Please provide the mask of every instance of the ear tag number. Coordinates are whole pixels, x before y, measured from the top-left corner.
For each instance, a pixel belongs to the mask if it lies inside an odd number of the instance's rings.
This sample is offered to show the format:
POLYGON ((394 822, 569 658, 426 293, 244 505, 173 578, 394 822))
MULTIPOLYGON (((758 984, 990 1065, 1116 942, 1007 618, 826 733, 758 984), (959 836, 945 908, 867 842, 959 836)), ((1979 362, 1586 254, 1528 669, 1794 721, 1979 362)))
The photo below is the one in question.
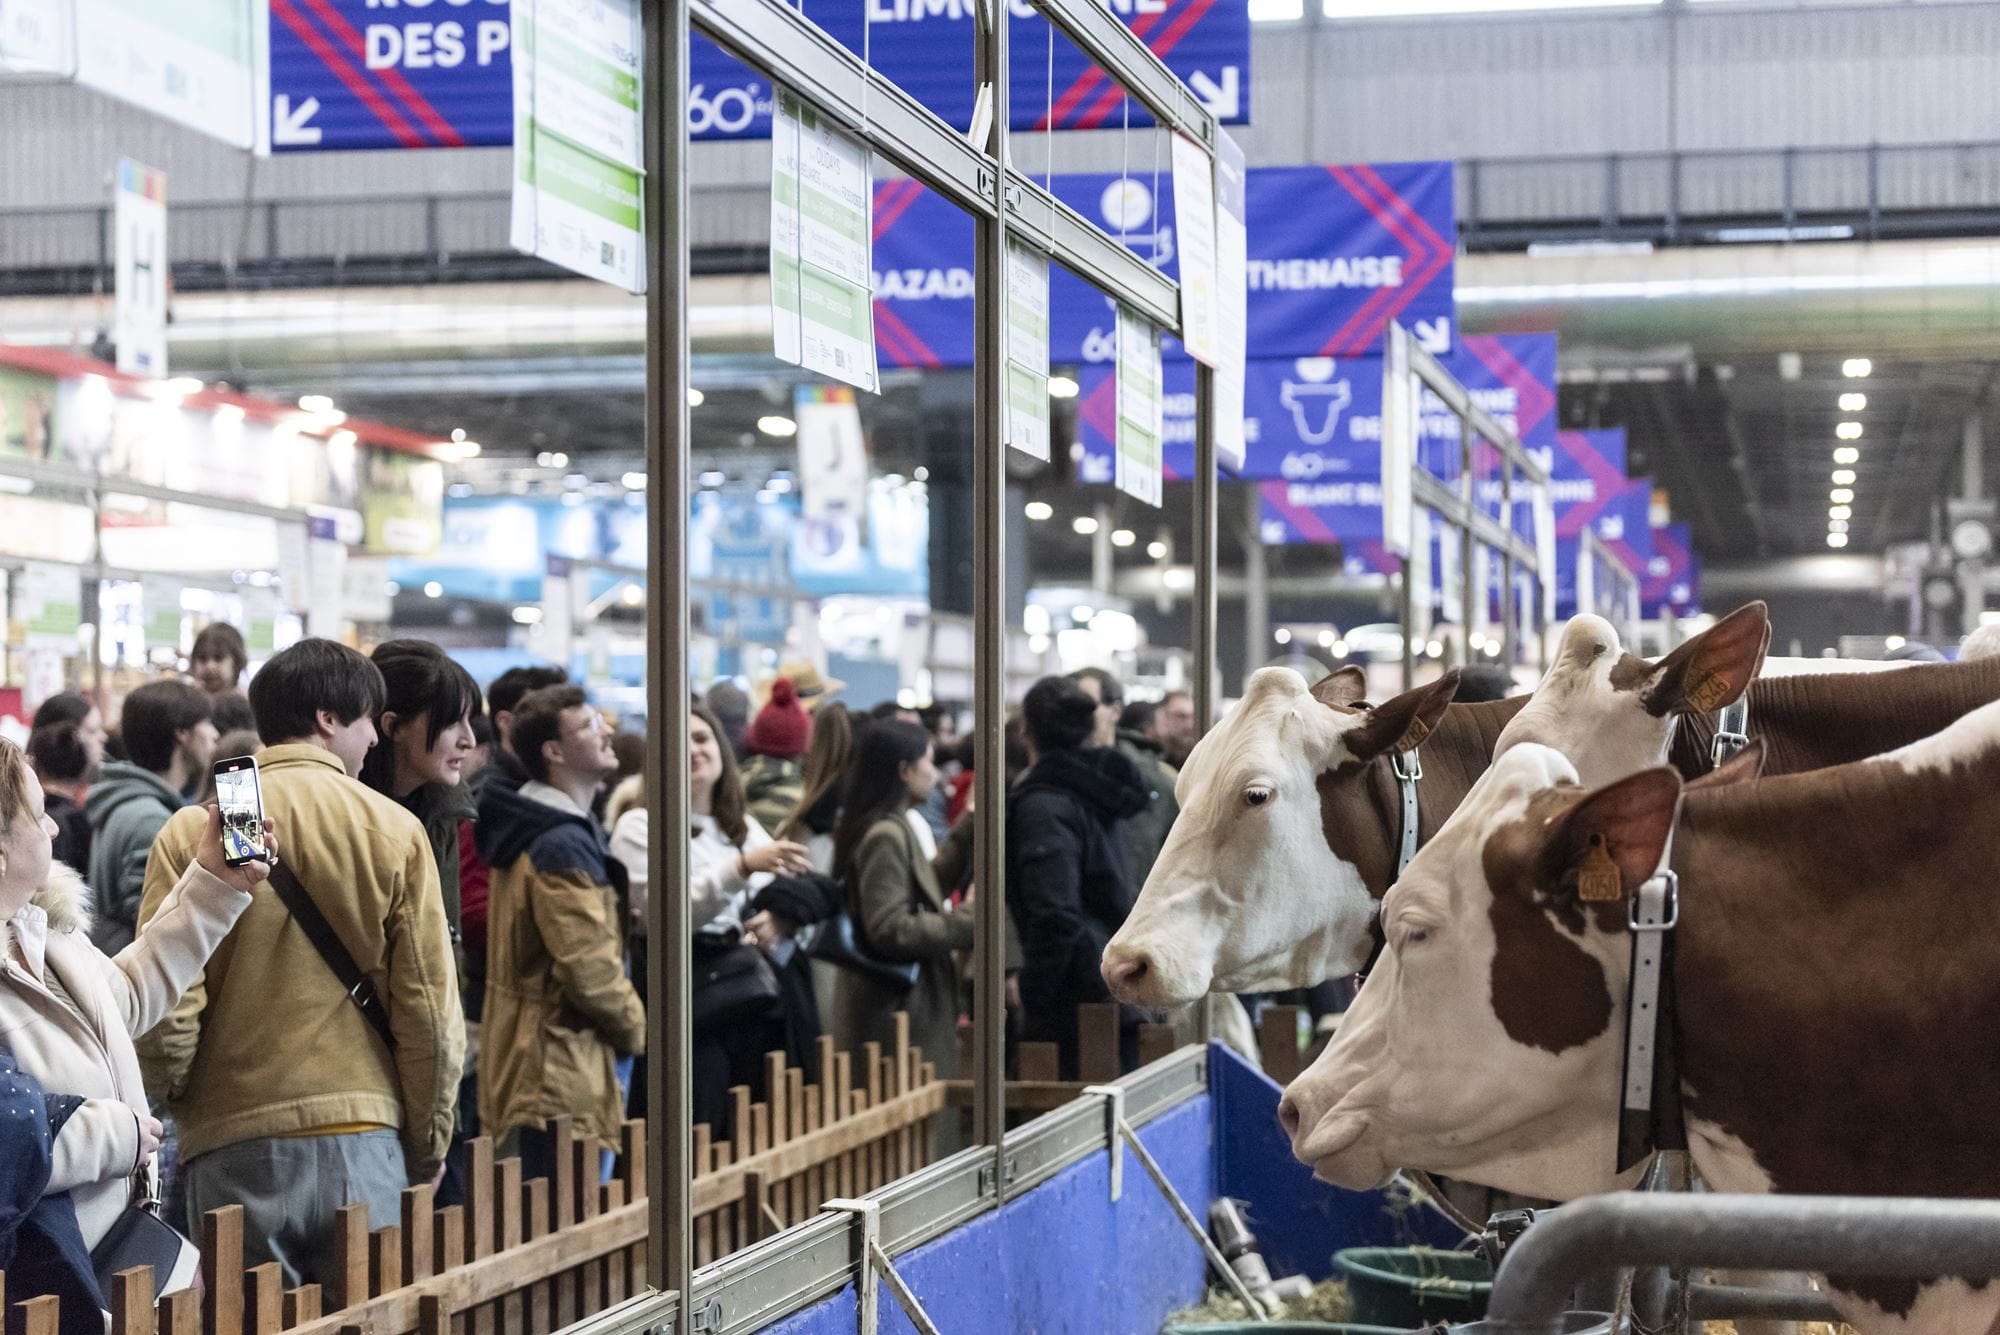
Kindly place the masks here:
POLYGON ((1585 902, 1614 902, 1623 898, 1623 877, 1602 835, 1593 835, 1578 878, 1578 898, 1585 902))
POLYGON ((1704 713, 1712 712, 1721 707, 1728 692, 1728 682, 1719 674, 1711 672, 1705 674, 1688 692, 1686 698, 1688 707, 1694 711, 1704 713))

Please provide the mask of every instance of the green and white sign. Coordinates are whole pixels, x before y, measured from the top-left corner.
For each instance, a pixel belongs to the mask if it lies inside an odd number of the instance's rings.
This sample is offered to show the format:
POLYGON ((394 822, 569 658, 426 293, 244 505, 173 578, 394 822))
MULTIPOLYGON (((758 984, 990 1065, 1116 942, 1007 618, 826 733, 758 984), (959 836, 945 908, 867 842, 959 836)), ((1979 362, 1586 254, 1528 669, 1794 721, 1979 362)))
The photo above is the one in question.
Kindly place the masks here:
POLYGON ((1048 382, 1049 316, 1049 278, 1047 257, 1011 241, 1007 247, 1006 440, 1010 445, 1037 459, 1046 461, 1051 457, 1048 382))
POLYGON ((24 565, 15 592, 19 620, 25 633, 27 647, 77 651, 82 608, 82 578, 79 568, 30 561, 24 565))
POLYGON ((512 7, 515 114, 515 170, 510 239, 515 248, 636 293, 643 291, 643 146, 639 57, 641 36, 638 0, 515 0, 512 7))
POLYGON ((1116 371, 1117 409, 1115 483, 1119 490, 1157 508, 1162 502, 1163 376, 1156 327, 1121 304, 1117 310, 1117 352, 1116 371))
POLYGON ((246 650, 253 659, 267 658, 276 651, 275 635, 278 606, 277 595, 273 589, 252 587, 243 589, 241 597, 244 620, 244 634, 246 650))
POLYGON ((780 89, 773 115, 771 292, 776 357, 874 393, 879 387, 873 326, 871 277, 872 199, 868 151, 862 143, 837 129, 794 93, 780 89))
POLYGON ((1183 134, 1171 134, 1171 157, 1182 324, 1181 339, 1190 356, 1210 367, 1219 366, 1221 350, 1218 303, 1218 257, 1214 165, 1206 151, 1183 134))
POLYGON ((140 589, 142 633, 145 648, 179 651, 182 643, 183 613, 181 598, 181 581, 171 576, 142 576, 140 589))
POLYGON ((1215 363, 1213 417, 1217 461, 1235 473, 1243 470, 1247 448, 1244 425, 1247 348, 1247 208, 1245 155, 1228 133, 1218 130, 1214 167, 1215 193, 1215 276, 1218 358, 1215 363))

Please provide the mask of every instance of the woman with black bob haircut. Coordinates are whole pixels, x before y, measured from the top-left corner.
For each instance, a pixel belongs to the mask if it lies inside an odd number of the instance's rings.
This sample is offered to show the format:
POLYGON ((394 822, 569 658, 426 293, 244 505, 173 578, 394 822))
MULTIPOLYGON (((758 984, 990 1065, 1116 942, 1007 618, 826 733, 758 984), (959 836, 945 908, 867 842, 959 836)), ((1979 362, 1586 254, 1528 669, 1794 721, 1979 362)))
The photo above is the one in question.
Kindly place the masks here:
POLYGON ((468 671, 433 643, 411 639, 386 640, 370 656, 382 675, 386 694, 374 718, 380 740, 368 754, 359 777, 365 784, 405 805, 424 825, 436 857, 448 923, 456 940, 460 931, 460 822, 476 816, 476 804, 466 783, 475 742, 472 720, 483 708, 480 689, 468 671))
POLYGON ((927 799, 937 782, 932 737, 922 726, 889 718, 874 721, 856 743, 836 829, 834 865, 859 944, 866 954, 891 964, 918 964, 916 980, 909 988, 843 967, 835 981, 831 1029, 837 1045, 856 1053, 870 1040, 894 1046, 894 1011, 903 1010, 910 1016, 910 1038, 943 1077, 955 1075, 962 980, 954 953, 972 949, 975 925, 970 894, 956 912, 947 904, 933 856, 926 851, 912 822, 913 808, 927 799))
MULTIPOLYGON (((1078 1005, 1112 1000, 1099 971, 1102 950, 1126 918, 1136 894, 1115 824, 1144 810, 1150 795, 1133 761, 1113 747, 1089 747, 1098 703, 1067 677, 1047 677, 1033 685, 1023 702, 1022 719, 1032 762, 1007 802, 1007 897, 1022 951, 1023 1040, 1057 1043, 1063 1079, 1076 1079, 1078 1005)), ((1121 1018, 1121 1057, 1127 1070, 1136 1065, 1138 1012, 1129 1010, 1121 1018)))

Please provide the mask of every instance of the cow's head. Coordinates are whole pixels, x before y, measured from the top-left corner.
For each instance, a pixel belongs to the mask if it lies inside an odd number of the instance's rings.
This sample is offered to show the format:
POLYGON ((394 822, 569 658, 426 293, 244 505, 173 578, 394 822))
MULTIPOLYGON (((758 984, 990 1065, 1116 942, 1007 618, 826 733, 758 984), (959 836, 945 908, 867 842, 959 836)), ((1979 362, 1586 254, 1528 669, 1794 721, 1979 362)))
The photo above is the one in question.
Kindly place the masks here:
POLYGON ((1597 615, 1579 615, 1567 624, 1551 667, 1527 705, 1505 726, 1494 749, 1497 755, 1524 741, 1551 746, 1572 760, 1585 786, 1597 786, 1666 760, 1676 715, 1712 712, 1738 700, 1758 673, 1769 645, 1770 628, 1766 604, 1755 601, 1735 611, 1653 663, 1624 651, 1615 628, 1597 615))
POLYGON ((1655 871, 1682 785, 1672 769, 1648 769, 1592 793, 1580 786, 1571 762, 1549 747, 1526 742, 1500 758, 1382 901, 1386 949, 1326 1051, 1286 1092, 1280 1111, 1297 1156, 1330 1182, 1355 1189, 1381 1185, 1398 1167, 1436 1171, 1501 1189, 1561 1200, 1623 1184, 1614 1171, 1629 944, 1626 898, 1655 871), (1578 880, 1588 871, 1591 893, 1619 893, 1585 901, 1578 880))
POLYGON ((1357 771, 1390 750, 1415 744, 1434 727, 1456 688, 1456 672, 1372 708, 1360 706, 1366 681, 1358 668, 1342 668, 1309 690, 1301 676, 1288 668, 1266 668, 1253 675, 1241 703, 1195 745, 1175 789, 1181 810, 1129 917, 1103 953, 1102 976, 1120 999, 1159 1008, 1189 1004, 1210 990, 1247 991, 1321 980, 1359 970, 1372 948, 1373 900, 1355 867, 1329 849, 1318 783, 1329 771, 1357 771))

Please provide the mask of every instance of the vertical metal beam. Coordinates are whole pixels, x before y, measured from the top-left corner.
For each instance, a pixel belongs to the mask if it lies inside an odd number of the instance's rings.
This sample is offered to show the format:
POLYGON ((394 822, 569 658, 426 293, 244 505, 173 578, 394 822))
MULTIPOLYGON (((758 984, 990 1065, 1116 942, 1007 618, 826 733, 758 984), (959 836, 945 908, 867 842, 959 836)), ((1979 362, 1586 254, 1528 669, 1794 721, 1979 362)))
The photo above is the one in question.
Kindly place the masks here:
POLYGON ((649 883, 664 890, 648 901, 649 964, 646 991, 649 1019, 648 1108, 649 1280, 656 1289, 680 1294, 678 1330, 688 1331, 692 1276, 691 1030, 690 1026, 691 928, 688 898, 677 892, 689 875, 689 605, 687 551, 690 492, 688 289, 689 285, 688 0, 650 0, 643 6, 647 327, 646 447, 649 501, 647 658, 649 735, 645 769, 654 814, 648 852, 649 883))
POLYGON ((1261 512, 1258 490, 1252 486, 1239 492, 1243 501, 1240 538, 1244 559, 1244 627, 1242 676, 1246 686, 1249 677, 1270 654, 1270 622, 1267 561, 1265 549, 1259 540, 1261 512))
POLYGON ((1006 443, 1004 437, 1007 245, 1006 164, 1009 116, 1006 6, 999 0, 980 0, 975 48, 975 82, 992 97, 992 139, 986 150, 995 166, 987 185, 997 209, 976 223, 975 290, 976 347, 974 441, 974 589, 975 871, 977 922, 974 1000, 974 1136, 995 1154, 994 1191, 1003 1198, 1005 1177, 1000 1158, 1005 1129, 1004 1045, 1006 904, 1005 883, 1006 550, 1006 443))
MULTIPOLYGON (((1218 481, 1215 430, 1215 373, 1211 367, 1197 363, 1195 385, 1195 444, 1191 562, 1194 574, 1191 638, 1193 648, 1192 687, 1195 734, 1203 737, 1213 724, 1216 700, 1217 634, 1216 624, 1217 526, 1218 481)), ((1212 1038, 1213 1011, 1206 997, 1198 1009, 1196 1039, 1205 1044, 1212 1038)))
MULTIPOLYGON (((1518 615, 1516 587, 1517 559, 1513 546, 1509 544, 1503 551, 1501 603, 1502 615, 1501 640, 1501 661, 1511 670, 1515 665, 1518 642, 1518 615)), ((1515 532, 1513 510, 1514 464, 1503 454, 1501 458, 1501 525, 1510 536, 1515 532)))

